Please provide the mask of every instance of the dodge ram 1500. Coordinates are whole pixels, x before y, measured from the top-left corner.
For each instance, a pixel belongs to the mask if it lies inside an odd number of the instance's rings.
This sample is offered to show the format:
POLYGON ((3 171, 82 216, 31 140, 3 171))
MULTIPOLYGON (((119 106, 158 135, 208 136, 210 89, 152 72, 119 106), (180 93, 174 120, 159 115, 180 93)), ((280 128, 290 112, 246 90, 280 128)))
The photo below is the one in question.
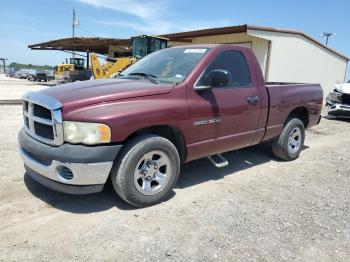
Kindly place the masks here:
POLYGON ((155 204, 165 200, 177 182, 181 164, 192 160, 207 157, 218 167, 226 166, 227 162, 221 153, 267 142, 271 144, 273 153, 279 158, 289 161, 296 159, 303 148, 306 129, 319 123, 323 97, 323 93, 319 84, 276 83, 265 83, 259 64, 251 49, 228 44, 218 45, 194 45, 169 48, 150 54, 128 68, 115 78, 66 84, 36 92, 27 93, 23 99, 24 128, 19 133, 20 152, 27 172, 34 180, 52 189, 67 193, 78 194, 100 192, 109 178, 118 195, 133 206, 145 206, 155 204))

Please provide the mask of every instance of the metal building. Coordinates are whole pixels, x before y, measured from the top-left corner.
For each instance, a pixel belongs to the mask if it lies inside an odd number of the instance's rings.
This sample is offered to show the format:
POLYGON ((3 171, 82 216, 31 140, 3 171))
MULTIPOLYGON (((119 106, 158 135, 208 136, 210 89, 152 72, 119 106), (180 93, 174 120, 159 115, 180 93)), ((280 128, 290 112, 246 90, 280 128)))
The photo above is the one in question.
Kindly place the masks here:
POLYGON ((326 46, 304 33, 299 31, 272 28, 247 25, 207 29, 163 35, 163 36, 172 39, 171 44, 175 46, 189 44, 227 43, 244 45, 252 48, 258 60, 267 82, 293 82, 320 83, 326 95, 333 88, 335 84, 344 82, 346 77, 347 65, 349 58, 334 50, 326 46))

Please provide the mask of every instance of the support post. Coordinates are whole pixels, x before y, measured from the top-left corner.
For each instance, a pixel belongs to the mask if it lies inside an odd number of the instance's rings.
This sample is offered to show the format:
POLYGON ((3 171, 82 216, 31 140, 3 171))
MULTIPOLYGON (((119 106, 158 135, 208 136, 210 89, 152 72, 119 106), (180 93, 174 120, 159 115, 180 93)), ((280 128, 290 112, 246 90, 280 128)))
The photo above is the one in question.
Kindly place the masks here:
POLYGON ((88 70, 90 67, 90 53, 88 49, 86 52, 86 58, 87 62, 86 67, 88 70))
POLYGON ((0 58, 0 59, 3 63, 3 71, 5 75, 6 66, 6 62, 4 62, 8 59, 4 58, 0 58))

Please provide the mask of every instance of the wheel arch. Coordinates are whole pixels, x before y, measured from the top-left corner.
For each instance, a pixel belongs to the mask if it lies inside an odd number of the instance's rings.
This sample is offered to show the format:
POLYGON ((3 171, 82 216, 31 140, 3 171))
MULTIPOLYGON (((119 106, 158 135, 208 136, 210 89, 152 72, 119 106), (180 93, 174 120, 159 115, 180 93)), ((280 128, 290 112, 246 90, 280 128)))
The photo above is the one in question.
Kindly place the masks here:
POLYGON ((303 122, 305 129, 308 127, 309 123, 309 113, 308 109, 304 106, 300 106, 295 108, 289 113, 285 122, 285 124, 292 118, 297 118, 301 120, 303 122))
POLYGON ((185 160, 187 155, 184 136, 183 135, 181 131, 176 127, 168 125, 157 125, 155 126, 151 126, 140 129, 134 132, 126 138, 126 143, 130 140, 138 136, 146 134, 154 134, 165 138, 172 142, 176 148, 179 154, 182 164, 185 160))

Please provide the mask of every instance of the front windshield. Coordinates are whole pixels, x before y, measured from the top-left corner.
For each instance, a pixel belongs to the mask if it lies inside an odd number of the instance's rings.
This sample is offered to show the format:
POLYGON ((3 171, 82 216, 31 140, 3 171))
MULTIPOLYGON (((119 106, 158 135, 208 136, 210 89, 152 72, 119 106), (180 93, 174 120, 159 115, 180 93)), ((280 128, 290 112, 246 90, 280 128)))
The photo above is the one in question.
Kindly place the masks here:
POLYGON ((130 77, 134 77, 138 74, 148 75, 156 78, 159 82, 170 83, 178 83, 182 81, 187 77, 194 67, 202 57, 206 54, 209 49, 207 48, 168 48, 153 53, 145 57, 122 72, 121 71, 120 77, 126 78, 130 77))

